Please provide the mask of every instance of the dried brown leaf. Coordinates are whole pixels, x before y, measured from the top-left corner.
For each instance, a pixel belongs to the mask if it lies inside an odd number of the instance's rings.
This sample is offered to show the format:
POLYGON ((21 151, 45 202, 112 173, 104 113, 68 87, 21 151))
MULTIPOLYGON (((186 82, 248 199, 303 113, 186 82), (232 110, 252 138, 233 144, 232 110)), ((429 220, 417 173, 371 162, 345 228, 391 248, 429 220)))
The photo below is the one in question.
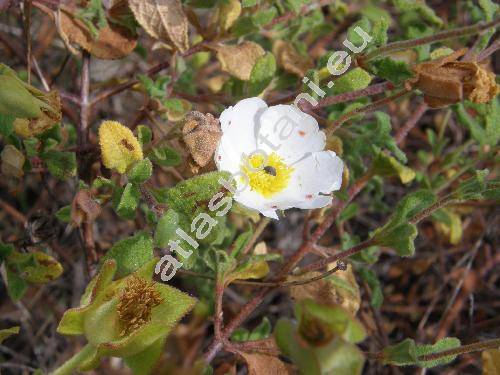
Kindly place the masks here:
POLYGON ((290 73, 295 74, 301 77, 305 76, 308 70, 313 67, 312 61, 309 58, 302 55, 296 50, 292 43, 281 40, 277 40, 273 46, 273 54, 276 56, 278 64, 283 67, 284 70, 290 73))
POLYGON ((285 365, 281 360, 276 357, 268 355, 262 354, 251 354, 243 352, 238 352, 245 361, 247 365, 249 375, 260 375, 264 374, 269 375, 284 375, 290 373, 285 365))
POLYGON ((74 18, 70 12, 65 10, 61 10, 59 19, 60 25, 60 30, 63 34, 61 37, 65 40, 80 46, 94 56, 101 59, 119 59, 128 55, 133 51, 137 44, 137 37, 131 34, 129 30, 121 26, 115 25, 110 25, 105 27, 100 30, 98 38, 94 39, 92 35, 83 22, 74 18))
POLYGON ((24 175, 23 168, 22 170, 25 160, 25 156, 15 146, 11 145, 6 145, 2 151, 0 155, 1 159, 1 172, 6 176, 11 176, 19 178, 24 175))
POLYGON ((253 68, 258 59, 265 54, 264 49, 256 43, 248 41, 246 41, 238 45, 225 45, 221 44, 216 47, 217 53, 217 58, 221 65, 222 70, 227 72, 239 79, 244 80, 249 80, 253 68))
POLYGON ((154 38, 163 41, 171 40, 174 45, 182 52, 186 51, 189 47, 188 30, 188 20, 186 15, 183 10, 180 0, 129 0, 129 5, 137 21, 146 31, 150 35, 154 38))

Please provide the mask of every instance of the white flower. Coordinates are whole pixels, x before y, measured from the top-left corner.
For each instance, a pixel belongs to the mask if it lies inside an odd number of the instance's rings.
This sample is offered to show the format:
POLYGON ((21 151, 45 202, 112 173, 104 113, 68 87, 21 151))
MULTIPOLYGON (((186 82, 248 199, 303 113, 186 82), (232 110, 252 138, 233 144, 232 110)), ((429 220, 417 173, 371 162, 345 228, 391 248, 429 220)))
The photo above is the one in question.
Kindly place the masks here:
POLYGON ((325 133, 319 130, 317 121, 311 116, 302 112, 293 105, 279 105, 270 107, 261 99, 256 97, 243 100, 223 111, 220 117, 221 126, 223 134, 215 154, 215 161, 219 170, 231 172, 237 183, 234 199, 249 208, 258 210, 265 216, 278 219, 276 211, 294 207, 308 209, 325 207, 332 202, 331 192, 340 189, 342 180, 343 162, 333 151, 323 151, 325 146, 325 133))

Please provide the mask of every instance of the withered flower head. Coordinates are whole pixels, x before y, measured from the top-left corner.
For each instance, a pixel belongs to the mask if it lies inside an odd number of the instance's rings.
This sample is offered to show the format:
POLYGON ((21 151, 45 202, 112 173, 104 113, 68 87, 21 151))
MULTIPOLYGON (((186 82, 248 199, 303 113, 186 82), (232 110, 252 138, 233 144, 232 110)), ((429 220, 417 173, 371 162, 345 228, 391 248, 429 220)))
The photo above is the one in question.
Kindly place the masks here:
POLYGON ((210 114, 203 114, 196 111, 191 111, 186 117, 186 121, 183 128, 183 139, 194 161, 198 167, 205 167, 211 159, 216 149, 222 134, 220 128, 219 121, 210 114))
POLYGON ((121 294, 117 307, 118 316, 123 328, 121 334, 122 336, 127 335, 149 322, 151 318, 152 309, 162 303, 162 299, 160 294, 154 287, 153 283, 145 280, 137 276, 133 275, 127 281, 126 285, 121 294))
POLYGON ((416 78, 410 83, 423 92, 425 101, 430 107, 435 108, 442 107, 459 102, 466 99, 476 103, 484 103, 489 101, 495 97, 497 93, 497 86, 494 73, 488 71, 476 62, 468 61, 457 61, 467 50, 462 49, 442 58, 418 64, 414 67, 416 78))

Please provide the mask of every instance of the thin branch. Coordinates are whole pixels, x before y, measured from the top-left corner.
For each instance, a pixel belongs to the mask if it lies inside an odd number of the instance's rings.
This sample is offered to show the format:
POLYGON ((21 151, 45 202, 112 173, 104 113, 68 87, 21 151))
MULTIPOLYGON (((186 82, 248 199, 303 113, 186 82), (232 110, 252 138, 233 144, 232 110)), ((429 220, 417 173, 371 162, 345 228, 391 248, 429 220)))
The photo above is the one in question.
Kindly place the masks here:
POLYGON ((407 135, 415 126, 427 110, 428 106, 425 102, 421 102, 412 114, 405 123, 398 131, 395 136, 396 144, 400 145, 407 135))
POLYGON ((426 44, 439 42, 451 39, 476 34, 484 30, 498 26, 500 23, 500 18, 487 23, 481 22, 474 25, 445 31, 424 37, 410 40, 401 41, 390 43, 359 58, 364 62, 383 55, 388 53, 407 49, 426 44))
POLYGON ((78 145, 81 146, 85 145, 87 143, 90 109, 89 101, 90 73, 90 55, 87 51, 83 51, 83 58, 81 76, 80 99, 79 103, 80 105, 80 123, 78 129, 78 145))
POLYGON ((331 135, 344 123, 353 117, 359 114, 364 113, 369 113, 374 111, 390 103, 396 99, 405 95, 410 92, 406 89, 402 89, 394 94, 385 98, 379 100, 367 105, 353 110, 341 116, 341 117, 334 121, 327 127, 326 132, 327 137, 331 135))
POLYGON ((324 107, 335 104, 351 101, 361 97, 377 95, 392 89, 394 88, 394 84, 388 81, 369 86, 363 89, 357 90, 352 91, 328 97, 319 100, 317 106, 314 107, 315 109, 324 107))
POLYGON ((446 350, 441 352, 424 355, 418 357, 419 361, 429 361, 439 359, 445 357, 454 355, 458 355, 480 351, 491 349, 495 349, 500 348, 500 339, 492 339, 488 340, 458 347, 453 349, 446 350))

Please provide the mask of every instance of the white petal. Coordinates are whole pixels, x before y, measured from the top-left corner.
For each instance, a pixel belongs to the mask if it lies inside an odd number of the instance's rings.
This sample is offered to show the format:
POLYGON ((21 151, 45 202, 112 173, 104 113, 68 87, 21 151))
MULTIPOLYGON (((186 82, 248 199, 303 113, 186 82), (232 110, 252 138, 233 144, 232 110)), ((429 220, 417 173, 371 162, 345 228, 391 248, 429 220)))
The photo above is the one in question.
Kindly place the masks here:
POLYGON ((331 204, 332 200, 333 200, 332 196, 326 196, 320 195, 302 202, 296 205, 297 208, 306 209, 311 209, 322 208, 331 204))
POLYGON ((261 98, 255 97, 239 101, 235 106, 230 107, 223 111, 220 117, 221 128, 223 133, 221 141, 224 145, 231 144, 240 154, 244 153, 248 154, 256 150, 257 146, 256 141, 256 136, 258 128, 258 119, 267 107, 267 105, 261 98))
POLYGON ((325 144, 325 136, 324 132, 320 131, 317 121, 311 116, 302 112, 292 105, 279 105, 270 107, 263 112, 259 119, 260 125, 257 142, 259 148, 269 153, 275 152, 283 158, 286 163, 293 163, 303 158, 312 152, 323 151, 325 144))
POLYGON ((295 168, 290 185, 297 185, 303 199, 310 199, 310 195, 314 196, 319 192, 327 194, 340 189, 342 181, 343 163, 341 159, 332 151, 324 151, 320 152, 315 152, 292 166, 295 168))

